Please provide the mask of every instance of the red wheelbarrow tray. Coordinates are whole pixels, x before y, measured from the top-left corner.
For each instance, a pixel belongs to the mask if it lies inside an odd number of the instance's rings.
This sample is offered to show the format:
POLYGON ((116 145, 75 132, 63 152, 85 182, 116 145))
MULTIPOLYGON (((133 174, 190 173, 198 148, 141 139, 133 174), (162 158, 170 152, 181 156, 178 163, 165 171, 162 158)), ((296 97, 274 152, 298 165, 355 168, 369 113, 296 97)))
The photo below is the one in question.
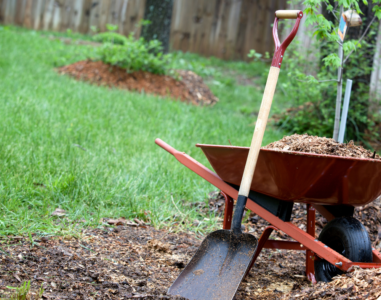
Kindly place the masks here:
MULTIPOLYGON (((322 205, 345 205, 360 206, 370 203, 381 195, 381 161, 375 159, 346 157, 300 152, 286 151, 261 148, 251 188, 252 190, 284 201, 301 202, 322 205)), ((224 181, 231 184, 240 185, 243 172, 248 154, 249 148, 244 147, 197 144, 196 146, 201 148, 218 176, 224 181)))

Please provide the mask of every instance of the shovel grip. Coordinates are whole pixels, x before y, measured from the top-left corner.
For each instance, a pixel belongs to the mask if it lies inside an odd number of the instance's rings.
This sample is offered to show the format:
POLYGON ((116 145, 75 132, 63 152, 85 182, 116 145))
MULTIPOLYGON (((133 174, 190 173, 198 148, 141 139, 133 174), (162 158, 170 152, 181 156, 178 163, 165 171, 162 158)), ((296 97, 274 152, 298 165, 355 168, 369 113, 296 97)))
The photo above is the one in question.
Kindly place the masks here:
POLYGON ((275 52, 273 57, 272 66, 280 69, 283 58, 285 52, 287 48, 294 38, 298 30, 300 22, 303 16, 303 12, 299 10, 286 10, 282 11, 276 11, 276 16, 273 27, 273 35, 275 46, 275 52), (278 35, 278 23, 279 19, 296 19, 295 24, 291 32, 285 40, 281 44, 278 35))
POLYGON ((275 16, 279 19, 297 19, 298 15, 300 11, 298 10, 279 10, 275 12, 275 16))

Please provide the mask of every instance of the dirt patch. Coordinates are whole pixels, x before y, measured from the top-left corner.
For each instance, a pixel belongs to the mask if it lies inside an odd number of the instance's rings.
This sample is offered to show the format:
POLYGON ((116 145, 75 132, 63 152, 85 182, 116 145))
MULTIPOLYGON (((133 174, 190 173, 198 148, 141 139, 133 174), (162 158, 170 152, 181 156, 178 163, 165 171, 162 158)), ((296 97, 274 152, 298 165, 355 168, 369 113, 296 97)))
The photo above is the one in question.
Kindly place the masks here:
MULTIPOLYGON (((29 239, 22 237, 11 237, 1 240, 0 263, 0 297, 8 297, 12 290, 5 288, 9 286, 20 286, 23 281, 31 281, 32 292, 36 292, 42 284, 44 288, 43 299, 182 299, 167 295, 167 290, 186 265, 202 241, 192 234, 186 233, 175 234, 164 230, 157 230, 148 226, 118 226, 114 228, 95 229, 83 231, 81 239, 49 238, 34 238, 38 245, 32 246, 29 239)), ((303 254, 290 251, 276 251, 264 250, 249 275, 239 287, 236 299, 280 299, 285 292, 309 286, 304 275, 303 254)))
POLYGON ((267 149, 271 149, 287 151, 292 151, 322 154, 342 156, 348 157, 367 158, 381 159, 379 155, 374 152, 367 150, 361 146, 356 146, 352 140, 348 144, 336 142, 333 138, 330 138, 313 136, 306 134, 303 135, 295 134, 290 136, 286 136, 282 139, 278 141, 271 143, 263 148, 267 149))
POLYGON ((180 81, 166 75, 158 75, 143 71, 127 73, 125 69, 116 66, 112 66, 99 61, 95 61, 85 60, 58 69, 59 73, 68 75, 80 80, 88 81, 95 84, 141 92, 177 99, 185 102, 203 106, 210 105, 214 105, 218 100, 204 83, 201 77, 190 71, 177 71, 180 77, 180 81))

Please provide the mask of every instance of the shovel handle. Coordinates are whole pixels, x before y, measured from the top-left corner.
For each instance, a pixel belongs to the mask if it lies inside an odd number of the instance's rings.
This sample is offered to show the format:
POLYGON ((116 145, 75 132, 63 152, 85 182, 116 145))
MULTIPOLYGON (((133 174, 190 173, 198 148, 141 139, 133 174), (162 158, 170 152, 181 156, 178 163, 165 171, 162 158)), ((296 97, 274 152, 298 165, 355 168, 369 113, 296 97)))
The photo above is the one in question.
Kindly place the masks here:
POLYGON ((279 19, 297 19, 298 15, 300 12, 300 10, 279 10, 275 12, 275 16, 279 19))
POLYGON ((282 44, 280 44, 278 36, 277 28, 279 17, 277 16, 274 23, 273 33, 276 49, 270 69, 261 105, 256 123, 254 132, 241 183, 235 211, 232 222, 232 229, 235 234, 239 234, 242 233, 241 228, 242 217, 249 193, 257 162, 258 157, 264 134, 275 91, 275 90, 279 75, 281 63, 284 52, 295 36, 297 32, 303 13, 298 11, 296 22, 292 31, 282 44))

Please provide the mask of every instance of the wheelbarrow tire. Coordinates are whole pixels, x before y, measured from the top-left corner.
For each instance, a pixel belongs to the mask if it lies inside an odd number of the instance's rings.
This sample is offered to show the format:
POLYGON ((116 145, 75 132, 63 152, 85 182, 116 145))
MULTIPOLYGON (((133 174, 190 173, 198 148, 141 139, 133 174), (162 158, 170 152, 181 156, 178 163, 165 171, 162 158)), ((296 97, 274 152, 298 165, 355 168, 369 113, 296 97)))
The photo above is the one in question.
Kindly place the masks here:
MULTIPOLYGON (((319 236, 319 240, 331 248, 344 256, 354 262, 372 262, 372 248, 370 239, 365 227, 364 227, 360 221, 352 217, 340 217, 332 220, 325 226, 319 236)), ((315 270, 315 277, 317 281, 330 282, 334 276, 344 273, 342 271, 324 259, 315 260, 314 264, 315 270)))

